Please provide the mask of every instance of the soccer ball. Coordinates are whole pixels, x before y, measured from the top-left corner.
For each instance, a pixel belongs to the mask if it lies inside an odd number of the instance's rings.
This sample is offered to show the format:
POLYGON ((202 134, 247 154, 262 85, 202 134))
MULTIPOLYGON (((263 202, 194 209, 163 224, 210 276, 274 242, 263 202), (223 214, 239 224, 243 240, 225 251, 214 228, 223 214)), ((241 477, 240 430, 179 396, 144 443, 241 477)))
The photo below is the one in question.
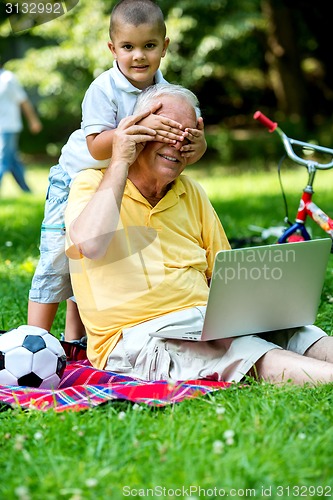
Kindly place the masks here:
POLYGON ((57 388, 66 365, 66 354, 59 340, 51 334, 42 328, 26 325, 22 325, 17 328, 0 335, 0 384, 5 385, 26 386, 38 388, 57 388))

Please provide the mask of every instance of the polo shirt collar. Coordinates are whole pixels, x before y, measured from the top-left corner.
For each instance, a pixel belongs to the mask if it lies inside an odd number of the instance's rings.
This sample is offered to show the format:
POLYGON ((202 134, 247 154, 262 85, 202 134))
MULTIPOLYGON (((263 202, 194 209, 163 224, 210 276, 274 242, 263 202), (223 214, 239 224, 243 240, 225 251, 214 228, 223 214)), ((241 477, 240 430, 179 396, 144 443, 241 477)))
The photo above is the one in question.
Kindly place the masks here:
MULTIPOLYGON (((185 193, 185 187, 182 181, 181 176, 177 178, 173 182, 169 190, 163 198, 152 209, 152 211, 162 211, 169 208, 177 203, 180 196, 185 193)), ((139 201, 147 206, 151 207, 149 203, 131 181, 127 178, 124 194, 135 200, 139 201)))

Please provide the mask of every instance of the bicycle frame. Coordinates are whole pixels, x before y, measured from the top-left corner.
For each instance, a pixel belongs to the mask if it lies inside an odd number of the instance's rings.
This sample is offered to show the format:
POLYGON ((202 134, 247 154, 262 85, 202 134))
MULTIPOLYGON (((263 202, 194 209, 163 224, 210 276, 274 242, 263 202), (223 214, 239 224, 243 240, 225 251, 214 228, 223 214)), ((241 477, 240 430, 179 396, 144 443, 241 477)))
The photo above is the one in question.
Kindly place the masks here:
POLYGON ((295 222, 291 227, 287 228, 280 238, 278 239, 278 243, 282 243, 299 240, 310 240, 311 238, 305 226, 305 222, 308 215, 333 239, 333 220, 312 201, 313 192, 308 192, 304 190, 300 202, 295 222), (298 237, 299 232, 301 236, 298 237))
POLYGON ((293 241, 310 240, 311 237, 305 226, 305 222, 308 216, 312 218, 333 240, 333 220, 319 207, 312 201, 313 193, 313 183, 317 169, 324 170, 333 168, 333 155, 333 150, 325 147, 303 142, 290 138, 279 128, 277 123, 273 122, 259 111, 254 114, 254 118, 264 125, 271 132, 277 132, 281 139, 288 157, 296 163, 306 167, 309 175, 307 185, 303 191, 295 221, 290 227, 285 230, 278 240, 278 243, 284 243, 293 241), (302 158, 296 154, 293 148, 294 145, 331 155, 332 159, 330 162, 324 164, 302 158))

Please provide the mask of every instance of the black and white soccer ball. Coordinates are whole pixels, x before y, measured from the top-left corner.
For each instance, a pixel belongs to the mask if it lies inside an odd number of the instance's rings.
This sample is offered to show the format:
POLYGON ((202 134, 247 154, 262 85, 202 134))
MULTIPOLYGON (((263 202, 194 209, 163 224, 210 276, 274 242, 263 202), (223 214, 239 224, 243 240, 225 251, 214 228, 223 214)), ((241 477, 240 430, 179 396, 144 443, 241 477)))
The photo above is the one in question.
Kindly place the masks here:
POLYGON ((0 385, 5 385, 26 386, 38 388, 57 388, 66 366, 66 354, 59 340, 47 331, 41 328, 27 325, 22 325, 17 328, 0 335, 0 385))

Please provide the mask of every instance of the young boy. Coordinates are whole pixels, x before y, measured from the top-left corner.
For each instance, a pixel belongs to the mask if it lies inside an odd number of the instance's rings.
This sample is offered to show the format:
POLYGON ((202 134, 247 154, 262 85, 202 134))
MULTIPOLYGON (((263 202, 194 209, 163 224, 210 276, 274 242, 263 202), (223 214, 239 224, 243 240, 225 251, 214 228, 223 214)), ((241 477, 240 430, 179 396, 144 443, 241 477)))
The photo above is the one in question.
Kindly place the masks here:
MULTIPOLYGON (((78 315, 75 302, 68 300, 72 295, 67 258, 64 253, 65 245, 65 233, 64 214, 71 182, 82 169, 92 168, 100 169, 108 166, 112 152, 113 134, 121 119, 132 114, 137 97, 142 90, 155 83, 166 82, 158 68, 169 44, 162 12, 158 5, 152 0, 120 0, 112 11, 110 23, 110 40, 108 46, 114 57, 113 67, 96 78, 87 91, 82 104, 82 119, 81 128, 73 133, 62 150, 58 165, 51 168, 43 222, 41 230, 40 259, 33 278, 29 295, 28 324, 41 327, 50 331, 59 303, 67 299, 67 312, 65 334, 65 340, 72 341, 81 338, 84 333, 83 326, 78 315)), ((141 122, 156 131, 156 140, 171 143, 187 138, 189 143, 182 148, 182 154, 187 156, 192 164, 198 160, 206 150, 202 119, 199 119, 197 129, 183 129, 179 123, 156 114, 150 114, 141 122)))

